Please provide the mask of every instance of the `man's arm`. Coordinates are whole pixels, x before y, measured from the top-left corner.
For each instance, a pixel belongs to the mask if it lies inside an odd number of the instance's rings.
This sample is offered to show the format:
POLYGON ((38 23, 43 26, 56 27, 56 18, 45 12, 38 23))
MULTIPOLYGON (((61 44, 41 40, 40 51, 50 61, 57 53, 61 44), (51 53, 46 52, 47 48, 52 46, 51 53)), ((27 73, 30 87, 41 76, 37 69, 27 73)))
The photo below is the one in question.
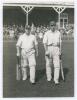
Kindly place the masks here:
POLYGON ((45 51, 47 51, 47 47, 46 43, 44 43, 44 47, 45 51))
POLYGON ((47 44, 44 44, 45 52, 45 56, 49 57, 49 53, 47 44))
POLYGON ((63 51, 61 50, 62 48, 62 43, 61 36, 61 32, 60 35, 59 41, 60 45, 60 53, 63 51))
POLYGON ((46 43, 44 43, 44 46, 45 52, 48 51, 48 47, 46 43))
POLYGON ((15 55, 20 56, 20 48, 21 47, 17 46, 16 45, 17 53, 17 54, 15 55))
POLYGON ((49 55, 47 43, 48 43, 48 41, 46 33, 45 34, 43 40, 44 47, 45 51, 45 55, 48 56, 49 55))

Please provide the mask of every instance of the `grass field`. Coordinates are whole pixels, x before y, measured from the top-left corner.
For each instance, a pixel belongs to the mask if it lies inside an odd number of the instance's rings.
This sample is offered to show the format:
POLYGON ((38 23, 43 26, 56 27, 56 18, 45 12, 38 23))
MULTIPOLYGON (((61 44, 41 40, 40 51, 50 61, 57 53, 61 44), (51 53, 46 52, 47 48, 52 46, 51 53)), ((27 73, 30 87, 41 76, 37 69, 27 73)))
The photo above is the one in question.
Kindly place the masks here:
POLYGON ((39 54, 37 62, 36 73, 36 83, 35 85, 31 85, 29 81, 29 77, 28 80, 24 81, 16 81, 16 46, 15 48, 16 41, 10 41, 12 42, 6 41, 4 41, 3 46, 3 96, 6 97, 73 97, 74 95, 74 41, 72 40, 65 40, 67 41, 63 41, 62 46, 62 52, 63 54, 62 59, 64 72, 65 78, 65 83, 60 77, 60 85, 56 86, 55 86, 53 82, 52 83, 48 83, 46 79, 45 69, 45 65, 44 52, 43 46, 40 42, 39 47, 39 54))

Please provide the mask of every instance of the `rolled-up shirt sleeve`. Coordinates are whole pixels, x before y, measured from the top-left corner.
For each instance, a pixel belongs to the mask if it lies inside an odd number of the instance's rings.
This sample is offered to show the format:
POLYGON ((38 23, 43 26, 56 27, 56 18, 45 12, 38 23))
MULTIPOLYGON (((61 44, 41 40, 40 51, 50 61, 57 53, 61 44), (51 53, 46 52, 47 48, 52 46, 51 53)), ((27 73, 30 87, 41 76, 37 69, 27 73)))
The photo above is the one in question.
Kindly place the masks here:
POLYGON ((43 40, 43 43, 46 44, 47 44, 48 41, 47 36, 45 33, 43 40))
POLYGON ((17 46, 20 47, 21 47, 22 43, 22 36, 20 36, 16 44, 16 48, 17 46))

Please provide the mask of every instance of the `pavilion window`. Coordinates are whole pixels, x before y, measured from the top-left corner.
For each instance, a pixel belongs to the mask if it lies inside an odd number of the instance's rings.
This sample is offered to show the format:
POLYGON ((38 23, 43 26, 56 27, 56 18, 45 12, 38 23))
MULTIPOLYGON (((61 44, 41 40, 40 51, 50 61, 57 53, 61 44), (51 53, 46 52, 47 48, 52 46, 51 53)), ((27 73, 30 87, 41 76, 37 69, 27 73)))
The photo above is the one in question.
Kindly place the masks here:
POLYGON ((65 28, 66 26, 67 24, 68 26, 68 14, 66 13, 61 13, 60 18, 60 27, 65 28))

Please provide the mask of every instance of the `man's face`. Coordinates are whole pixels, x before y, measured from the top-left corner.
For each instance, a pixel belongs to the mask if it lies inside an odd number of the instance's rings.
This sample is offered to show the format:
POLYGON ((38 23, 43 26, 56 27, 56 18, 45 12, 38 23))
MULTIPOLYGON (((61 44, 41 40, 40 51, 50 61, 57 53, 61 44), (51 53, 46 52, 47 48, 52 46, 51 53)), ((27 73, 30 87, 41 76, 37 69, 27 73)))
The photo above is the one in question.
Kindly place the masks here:
POLYGON ((50 25, 50 28, 52 32, 54 32, 56 27, 55 25, 50 25))
POLYGON ((30 35, 30 30, 29 29, 25 29, 25 31, 26 35, 30 35))

